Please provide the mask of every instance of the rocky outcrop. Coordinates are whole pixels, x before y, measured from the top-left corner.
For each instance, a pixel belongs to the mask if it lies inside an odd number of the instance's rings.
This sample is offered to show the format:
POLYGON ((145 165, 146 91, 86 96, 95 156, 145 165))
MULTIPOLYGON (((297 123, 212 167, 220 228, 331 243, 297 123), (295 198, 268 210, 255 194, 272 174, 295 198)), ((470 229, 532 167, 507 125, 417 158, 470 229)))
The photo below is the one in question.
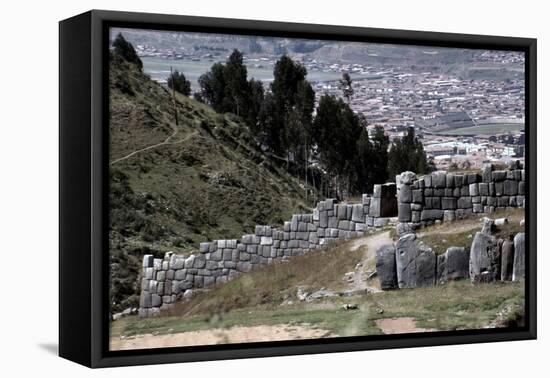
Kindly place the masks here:
POLYGON ((518 281, 525 278, 525 233, 518 233, 514 238, 514 258, 512 278, 513 281, 518 281))
POLYGON ((435 284, 436 272, 436 256, 433 250, 421 241, 416 239, 416 235, 411 233, 400 237, 396 244, 396 263, 398 284, 399 288, 410 288, 427 286, 431 286, 435 284))
POLYGON ((398 288, 397 278, 396 261, 396 256, 395 247, 392 245, 385 245, 376 250, 376 268, 377 276, 379 280, 380 284, 380 288, 383 290, 390 290, 398 288))
POLYGON ((444 254, 439 255, 437 261, 437 283, 444 283, 450 281, 469 277, 469 252, 463 247, 449 247, 444 254))

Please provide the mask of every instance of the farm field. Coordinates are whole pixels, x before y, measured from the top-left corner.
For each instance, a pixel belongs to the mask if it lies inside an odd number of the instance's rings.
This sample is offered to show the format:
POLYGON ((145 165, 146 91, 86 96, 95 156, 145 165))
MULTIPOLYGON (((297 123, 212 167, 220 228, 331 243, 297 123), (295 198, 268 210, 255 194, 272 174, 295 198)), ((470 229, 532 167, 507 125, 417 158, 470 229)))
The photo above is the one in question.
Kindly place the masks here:
POLYGON ((510 132, 515 132, 521 130, 526 126, 522 123, 514 124, 504 124, 486 124, 478 126, 462 128, 441 131, 434 133, 440 135, 456 135, 460 136, 471 135, 493 135, 505 133, 510 132))

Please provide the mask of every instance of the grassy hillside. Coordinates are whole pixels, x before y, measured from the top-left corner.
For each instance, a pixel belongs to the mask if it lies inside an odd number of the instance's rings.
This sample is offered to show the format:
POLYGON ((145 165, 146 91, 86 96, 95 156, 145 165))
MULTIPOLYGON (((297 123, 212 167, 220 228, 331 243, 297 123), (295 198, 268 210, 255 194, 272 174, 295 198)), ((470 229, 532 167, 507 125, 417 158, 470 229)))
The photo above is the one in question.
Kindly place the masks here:
POLYGON ((110 239, 112 276, 112 300, 115 311, 136 304, 138 290, 137 281, 141 258, 144 253, 162 254, 167 251, 185 253, 197 247, 199 242, 221 238, 235 238, 252 231, 255 224, 279 224, 289 219, 292 213, 306 210, 299 182, 271 160, 259 147, 247 126, 234 116, 217 114, 211 108, 184 96, 176 95, 178 119, 177 125, 171 92, 152 80, 131 64, 113 55, 110 64, 110 227, 110 239))

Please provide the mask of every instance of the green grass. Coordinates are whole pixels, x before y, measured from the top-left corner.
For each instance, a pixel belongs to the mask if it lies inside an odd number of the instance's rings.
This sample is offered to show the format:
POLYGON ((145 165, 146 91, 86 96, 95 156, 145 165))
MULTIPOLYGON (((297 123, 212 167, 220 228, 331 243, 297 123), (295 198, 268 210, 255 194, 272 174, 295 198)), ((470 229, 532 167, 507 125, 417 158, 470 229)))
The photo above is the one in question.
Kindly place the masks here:
POLYGON ((344 274, 353 270, 362 257, 366 247, 360 248, 352 252, 349 247, 353 241, 340 241, 318 250, 314 250, 302 256, 292 257, 292 262, 278 261, 250 273, 244 274, 226 284, 223 284, 211 291, 204 292, 187 302, 179 302, 171 312, 175 315, 185 316, 199 314, 222 314, 245 307, 264 306, 268 308, 275 308, 285 301, 297 299, 296 295, 298 286, 303 287, 305 291, 311 293, 322 288, 330 289, 336 291, 346 289, 347 283, 344 278, 344 274))
POLYGON ((506 218, 510 221, 502 226, 495 227, 493 234, 498 238, 508 238, 520 232, 524 232, 524 227, 519 225, 520 221, 525 215, 524 209, 507 209, 505 210, 499 210, 491 214, 482 214, 465 219, 452 222, 444 222, 439 225, 432 226, 424 230, 419 230, 419 239, 423 241, 434 249, 436 254, 442 254, 451 246, 463 247, 469 249, 472 243, 475 233, 481 230, 482 224, 481 220, 483 217, 498 218, 506 218))
MULTIPOLYGON (((290 305, 271 306, 263 305, 236 309, 226 313, 155 317, 141 320, 134 316, 113 322, 112 337, 154 333, 163 334, 239 326, 270 325, 287 324, 294 325, 307 324, 312 327, 326 330, 333 336, 373 335, 382 333, 374 322, 379 319, 401 317, 414 317, 418 327, 441 330, 478 329, 485 326, 495 319, 498 312, 508 306, 523 307, 524 299, 524 283, 511 282, 480 285, 472 285, 468 279, 434 287, 398 290, 359 296, 330 298, 310 303, 296 302, 290 305), (358 310, 343 310, 342 305, 346 303, 358 304, 358 310)), ((516 311, 513 317, 522 317, 521 313, 516 311)))
POLYGON ((452 129, 435 132, 435 134, 442 135, 455 135, 459 136, 474 135, 493 135, 506 133, 511 132, 518 132, 526 126, 523 124, 485 124, 478 126, 452 129))

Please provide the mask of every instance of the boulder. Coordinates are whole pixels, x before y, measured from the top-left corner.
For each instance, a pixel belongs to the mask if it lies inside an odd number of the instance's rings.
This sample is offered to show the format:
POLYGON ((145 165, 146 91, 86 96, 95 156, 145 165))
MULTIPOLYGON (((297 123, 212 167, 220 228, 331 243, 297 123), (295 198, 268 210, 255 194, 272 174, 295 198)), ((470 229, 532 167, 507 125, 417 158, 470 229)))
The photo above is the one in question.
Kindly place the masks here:
POLYGON ((470 277, 473 283, 482 282, 492 282, 499 278, 500 278, 500 256, 497 239, 488 232, 487 231, 492 225, 492 220, 488 220, 491 222, 485 222, 482 231, 475 234, 470 250, 470 277))
POLYGON ((501 247, 501 281, 508 281, 512 280, 513 269, 514 255, 514 242, 511 240, 505 240, 501 247))
POLYGON ((406 234, 413 233, 414 233, 414 226, 410 223, 401 222, 396 224, 396 232, 399 237, 406 234))
POLYGON ((377 275, 379 279, 381 290, 390 290, 398 288, 397 279, 396 262, 395 247, 392 245, 385 245, 376 250, 376 269, 377 275))
POLYGON ((410 171, 406 171, 397 176, 398 180, 397 182, 400 184, 411 185, 413 182, 416 178, 416 174, 410 171))
POLYGON ((448 281, 465 278, 469 277, 469 252, 463 247, 449 247, 445 253, 438 256, 437 263, 437 283, 444 283, 448 281))
POLYGON ((416 234, 407 234, 400 237, 396 244, 396 263, 398 284, 399 288, 411 288, 434 285, 436 276, 436 256, 432 249, 416 238, 416 234))
POLYGON ((512 277, 512 281, 517 281, 525 278, 525 233, 518 233, 514 238, 514 257, 512 277))

